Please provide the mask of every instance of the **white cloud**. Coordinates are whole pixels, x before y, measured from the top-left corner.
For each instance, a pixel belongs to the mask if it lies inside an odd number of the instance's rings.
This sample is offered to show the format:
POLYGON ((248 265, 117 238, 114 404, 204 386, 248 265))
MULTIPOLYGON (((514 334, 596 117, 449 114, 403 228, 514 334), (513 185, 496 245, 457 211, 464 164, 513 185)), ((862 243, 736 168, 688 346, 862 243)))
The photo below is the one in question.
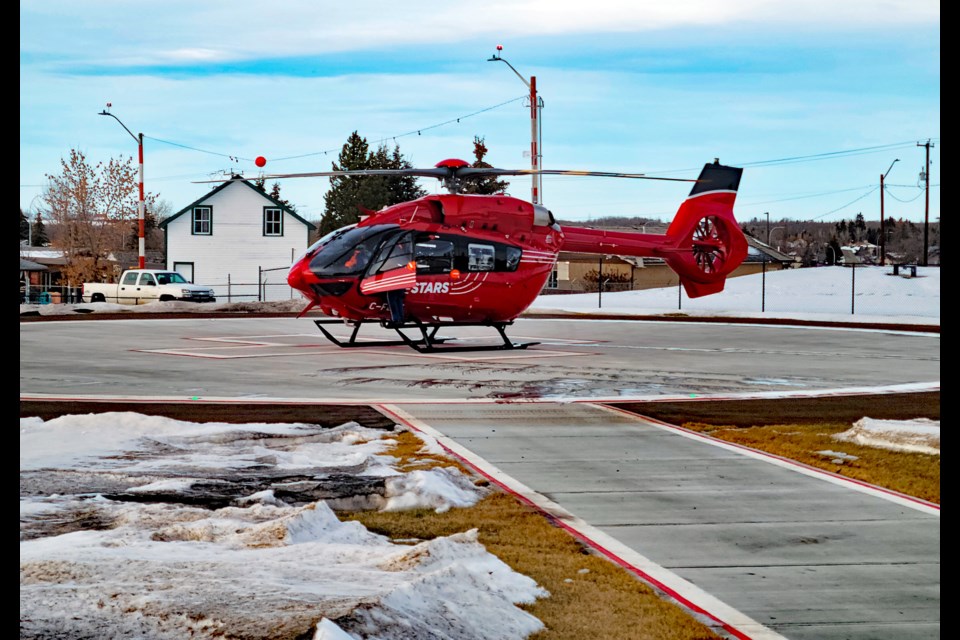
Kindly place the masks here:
POLYGON ((865 29, 883 26, 938 23, 941 5, 935 0, 849 0, 839 3, 828 0, 804 0, 788 3, 772 0, 638 2, 634 0, 595 0, 586 11, 582 3, 560 0, 497 1, 480 6, 425 3, 395 3, 387 0, 334 4, 301 0, 265 5, 244 0, 228 4, 175 1, 138 6, 138 22, 150 28, 130 29, 130 19, 115 5, 65 2, 44 3, 41 10, 32 5, 21 8, 21 49, 34 52, 48 47, 65 52, 73 41, 97 44, 75 52, 83 58, 115 65, 124 56, 146 62, 153 51, 157 62, 243 59, 377 49, 400 45, 463 42, 489 38, 491 48, 498 42, 542 36, 567 36, 648 32, 685 27, 765 24, 776 29, 865 29), (63 37, 50 39, 50 23, 63 37))

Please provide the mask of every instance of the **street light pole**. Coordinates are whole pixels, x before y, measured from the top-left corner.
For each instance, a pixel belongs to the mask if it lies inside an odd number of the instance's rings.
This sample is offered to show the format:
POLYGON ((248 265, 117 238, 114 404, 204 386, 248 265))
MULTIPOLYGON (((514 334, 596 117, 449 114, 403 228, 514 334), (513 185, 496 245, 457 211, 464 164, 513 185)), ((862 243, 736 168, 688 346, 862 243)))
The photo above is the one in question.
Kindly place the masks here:
POLYGON ((880 254, 880 264, 882 267, 885 263, 885 222, 884 199, 884 190, 885 192, 884 182, 886 177, 892 169, 895 163, 899 161, 899 159, 895 159, 891 164, 886 172, 880 176, 880 236, 879 240, 880 254))
POLYGON ((538 96, 535 76, 531 76, 529 81, 523 76, 505 59, 501 58, 502 45, 497 45, 495 54, 490 57, 488 61, 500 61, 505 63, 527 87, 530 93, 531 139, 531 146, 530 150, 532 177, 531 198, 533 204, 539 204, 542 197, 542 178, 539 174, 542 143, 540 121, 541 117, 542 101, 538 96))
MULTIPOLYGON (((766 271, 767 255, 766 251, 763 251, 762 270, 762 306, 761 311, 765 313, 765 287, 766 271)), ((767 245, 769 248, 770 234, 770 223, 769 212, 765 212, 766 220, 767 245)))
MULTIPOLYGON (((138 147, 139 178, 138 223, 138 265, 140 269, 145 269, 145 206, 144 173, 143 133, 135 134, 116 116, 105 109, 99 115, 112 117, 132 136, 137 143, 138 147)), ((107 103, 108 108, 113 105, 107 103)))

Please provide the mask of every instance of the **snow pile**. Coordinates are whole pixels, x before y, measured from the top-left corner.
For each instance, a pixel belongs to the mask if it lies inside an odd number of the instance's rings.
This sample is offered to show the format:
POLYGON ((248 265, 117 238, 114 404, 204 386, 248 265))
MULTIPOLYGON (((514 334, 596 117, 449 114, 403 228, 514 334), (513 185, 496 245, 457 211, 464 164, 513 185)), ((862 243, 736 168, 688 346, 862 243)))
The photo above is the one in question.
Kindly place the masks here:
POLYGON ((922 418, 910 420, 881 420, 865 417, 857 421, 849 430, 832 436, 837 440, 868 446, 900 451, 916 452, 935 455, 940 455, 940 422, 922 418))
POLYGON ((238 468, 261 465, 266 455, 274 465, 289 469, 307 466, 313 469, 355 470, 383 463, 376 455, 389 447, 394 441, 381 439, 384 432, 349 423, 330 429, 301 424, 247 423, 192 423, 164 417, 127 412, 108 413, 62 416, 45 422, 38 418, 22 418, 20 424, 20 471, 56 466, 93 466, 131 473, 151 471, 156 472, 210 468, 238 468), (271 437, 284 444, 283 448, 271 447, 271 437))
POLYGON ((539 296, 530 309, 537 311, 596 312, 647 315, 681 312, 685 315, 782 318, 841 321, 892 320, 905 323, 934 324, 940 323, 940 268, 918 268, 918 278, 890 277, 891 267, 856 267, 855 315, 851 315, 852 268, 822 267, 766 272, 766 312, 761 312, 762 274, 755 274, 727 279, 724 292, 694 299, 683 294, 682 308, 678 309, 678 287, 602 294, 602 309, 598 309, 598 293, 539 296))
POLYGON ((437 513, 443 513, 454 507, 466 507, 473 506, 481 496, 474 484, 456 468, 439 467, 426 470, 416 470, 400 475, 386 478, 386 495, 387 501, 383 507, 384 511, 398 511, 424 507, 432 509, 437 513))
POLYGON ((383 433, 351 423, 331 430, 303 424, 196 424, 132 413, 21 420, 20 585, 21 635, 118 638, 246 637, 281 638, 307 636, 330 639, 375 637, 522 638, 543 628, 540 621, 516 606, 547 594, 530 579, 516 573, 482 547, 475 530, 408 546, 371 532, 358 522, 342 522, 324 500, 304 501, 290 497, 331 490, 329 482, 379 487, 374 504, 389 509, 428 507, 439 511, 474 503, 483 492, 458 470, 441 468, 400 474, 384 451, 392 441, 382 439, 383 433))

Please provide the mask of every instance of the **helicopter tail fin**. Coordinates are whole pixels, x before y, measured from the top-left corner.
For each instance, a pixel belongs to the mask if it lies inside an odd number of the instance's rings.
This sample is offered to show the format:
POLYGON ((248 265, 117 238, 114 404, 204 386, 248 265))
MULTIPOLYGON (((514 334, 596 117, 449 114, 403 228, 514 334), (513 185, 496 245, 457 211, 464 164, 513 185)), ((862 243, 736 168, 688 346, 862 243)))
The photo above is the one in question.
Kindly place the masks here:
POLYGON ((742 172, 741 168, 729 167, 715 163, 705 165, 689 196, 681 205, 666 233, 666 245, 660 253, 671 268, 678 274, 689 297, 694 298, 722 291, 726 277, 741 264, 747 254, 747 242, 733 215, 733 208, 742 172))

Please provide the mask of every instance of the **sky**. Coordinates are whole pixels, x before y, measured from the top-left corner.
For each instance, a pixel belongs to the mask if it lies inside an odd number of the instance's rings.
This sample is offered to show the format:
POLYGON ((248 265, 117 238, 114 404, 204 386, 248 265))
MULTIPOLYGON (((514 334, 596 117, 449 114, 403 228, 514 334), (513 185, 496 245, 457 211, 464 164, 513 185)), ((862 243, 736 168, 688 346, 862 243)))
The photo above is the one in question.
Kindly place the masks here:
MULTIPOLYGON (((638 172, 690 179, 713 158, 745 168, 736 214, 739 218, 804 219, 879 218, 879 176, 897 159, 887 178, 886 215, 920 221, 924 214, 924 193, 917 187, 925 156, 919 143, 932 139, 930 217, 939 218, 940 6, 935 0, 801 0, 791 3, 758 0, 643 2, 624 0, 487 2, 480 5, 372 1, 332 4, 297 0, 269 5, 242 0, 202 2, 32 1, 20 3, 20 207, 31 212, 42 206, 43 184, 74 147, 94 162, 136 154, 135 142, 114 119, 96 115, 107 106, 132 132, 145 134, 145 186, 178 211, 203 195, 225 171, 257 175, 254 157, 265 156, 269 174, 328 170, 348 135, 356 130, 373 144, 395 144, 415 166, 431 166, 449 156, 472 160, 473 136, 483 136, 490 150, 487 161, 504 168, 529 168, 530 120, 523 101, 526 87, 504 63, 487 61, 501 43, 504 56, 524 77, 535 75, 542 100, 543 168, 638 172)), ((671 217, 688 190, 684 184, 565 176, 544 178, 543 201, 560 219, 584 220, 607 215, 671 217)), ((309 221, 322 217, 327 178, 284 179, 281 191, 309 221)), ((514 178, 509 193, 529 200, 529 179, 514 178)), ((437 181, 423 182, 433 192, 437 181)))

